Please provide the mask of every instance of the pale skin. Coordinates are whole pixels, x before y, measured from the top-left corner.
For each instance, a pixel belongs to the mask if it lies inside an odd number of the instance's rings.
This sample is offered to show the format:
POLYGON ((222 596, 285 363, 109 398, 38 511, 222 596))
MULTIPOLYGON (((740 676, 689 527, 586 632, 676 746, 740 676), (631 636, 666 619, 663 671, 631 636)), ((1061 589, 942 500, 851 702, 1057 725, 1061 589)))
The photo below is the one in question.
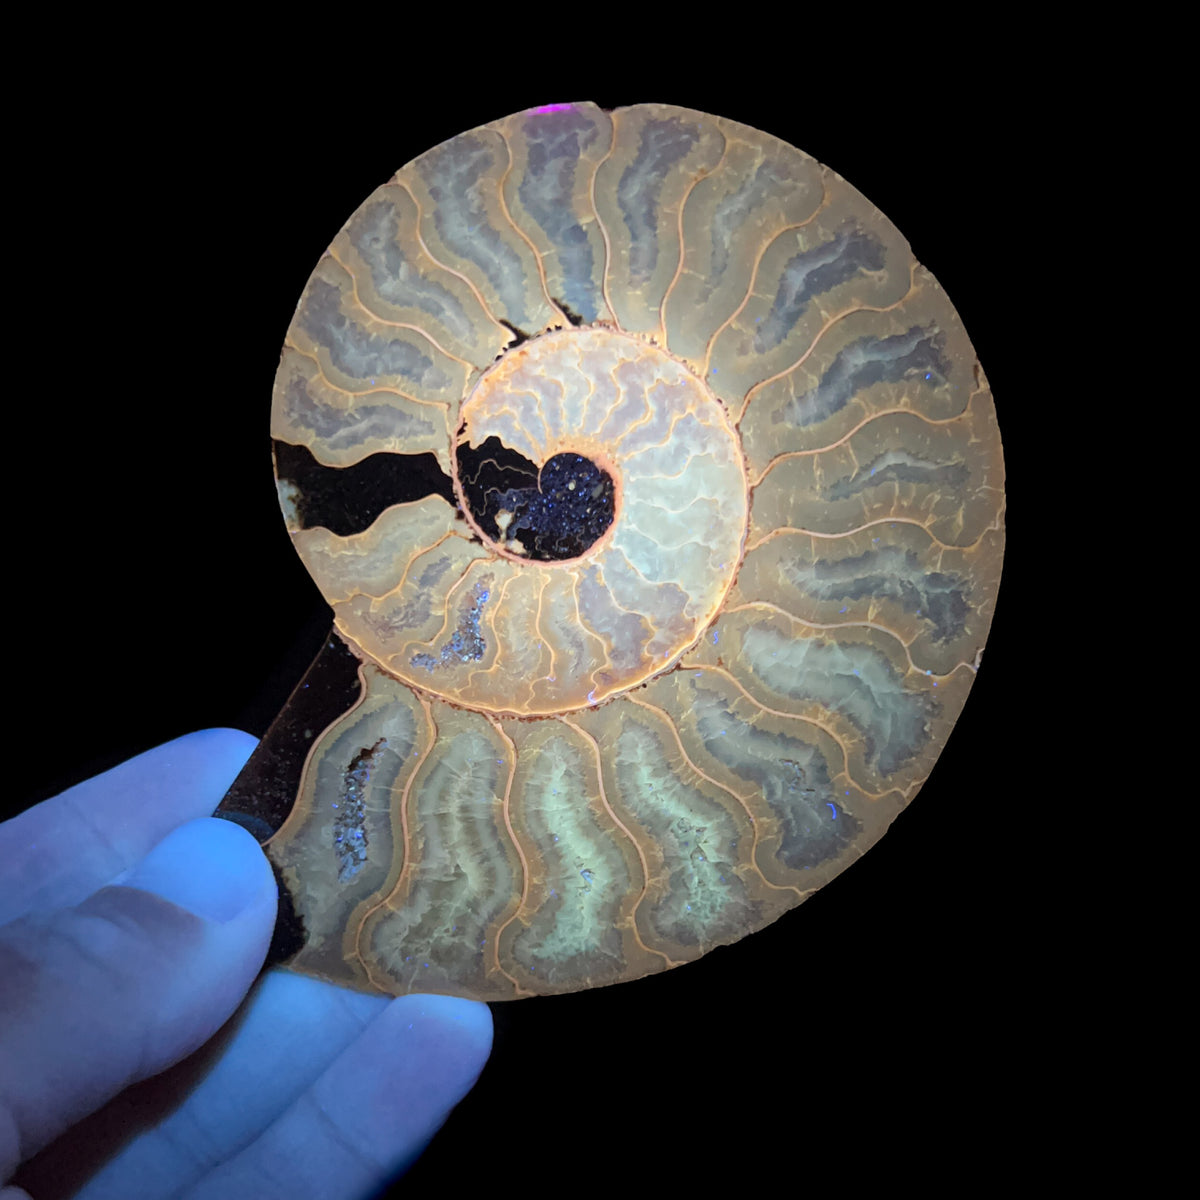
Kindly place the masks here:
POLYGON ((0 824, 0 1185, 0 1200, 47 1200, 51 1196, 275 1200, 359 1200, 413 1161, 478 1076, 491 1049, 492 1021, 484 1004, 438 996, 379 997, 355 993, 276 969, 258 977, 276 916, 276 884, 262 850, 244 829, 209 816, 254 746, 254 739, 231 730, 209 730, 168 743, 0 824))

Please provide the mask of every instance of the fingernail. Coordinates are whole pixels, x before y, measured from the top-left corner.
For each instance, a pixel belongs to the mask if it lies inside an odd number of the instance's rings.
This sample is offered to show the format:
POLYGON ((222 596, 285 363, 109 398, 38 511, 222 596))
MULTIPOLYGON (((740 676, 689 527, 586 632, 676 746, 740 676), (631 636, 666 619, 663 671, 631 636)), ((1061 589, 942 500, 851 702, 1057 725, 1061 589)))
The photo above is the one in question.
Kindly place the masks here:
POLYGON ((208 920, 224 924, 236 917, 260 896, 271 869, 254 837, 234 823, 214 818, 198 818, 175 829, 136 865, 112 882, 150 892, 208 920))

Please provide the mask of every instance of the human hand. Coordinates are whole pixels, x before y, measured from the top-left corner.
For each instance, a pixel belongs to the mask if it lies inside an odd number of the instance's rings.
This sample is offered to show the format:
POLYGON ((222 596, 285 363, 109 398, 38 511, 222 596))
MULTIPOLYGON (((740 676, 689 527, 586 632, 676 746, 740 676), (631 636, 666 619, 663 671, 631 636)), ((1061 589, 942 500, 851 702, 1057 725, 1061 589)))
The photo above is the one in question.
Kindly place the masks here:
MULTIPOLYGON (((254 839, 238 826, 209 816, 255 745, 249 735, 212 729, 166 744, 63 793, 0 826, 0 1184, 42 1147, 51 1147, 21 1169, 16 1181, 37 1196, 152 1197, 358 1200, 413 1161, 476 1079, 491 1049, 491 1017, 485 1004, 437 996, 378 997, 360 994, 278 970, 256 980, 273 931, 277 891, 269 865, 254 839)), ((26 1200, 20 1187, 0 1188, 0 1200, 26 1200)))

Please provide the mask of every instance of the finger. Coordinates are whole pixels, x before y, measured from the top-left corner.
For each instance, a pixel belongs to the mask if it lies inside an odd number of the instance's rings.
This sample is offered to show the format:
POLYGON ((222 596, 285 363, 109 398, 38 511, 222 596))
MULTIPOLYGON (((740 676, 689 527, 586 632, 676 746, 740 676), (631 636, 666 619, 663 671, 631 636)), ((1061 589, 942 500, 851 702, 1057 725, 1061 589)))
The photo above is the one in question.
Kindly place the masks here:
POLYGON ((351 1200, 368 1194, 414 1161, 482 1071, 491 1048, 492 1022, 487 1005, 446 996, 410 995, 394 1000, 303 1094, 253 1143, 186 1194, 189 1200, 227 1200, 244 1197, 278 1200, 351 1200))
POLYGON ((117 885, 105 887, 74 908, 26 917, 0 930, 0 1178, 64 1129, 129 1085, 174 1064, 208 1039, 232 1013, 257 975, 269 943, 275 917, 276 885, 269 865, 253 837, 232 823, 205 817, 174 830, 117 885))
POLYGON ((390 1003, 390 998, 357 992, 283 970, 272 970, 258 980, 237 1018, 202 1053, 216 1052, 196 1076, 193 1058, 179 1068, 187 1077, 185 1093, 175 1088, 170 1071, 152 1082, 153 1096, 132 1088, 107 1107, 95 1122, 82 1122, 21 1170, 19 1179, 32 1195, 75 1195, 85 1181, 79 1200, 126 1200, 133 1197, 177 1197, 268 1129, 390 1003), (129 1140, 113 1155, 114 1130, 129 1140))
POLYGON ((0 826, 0 861, 5 865, 0 881, 0 926, 27 912, 42 911, 75 905, 144 856, 176 826, 197 817, 211 814, 257 743, 249 735, 225 728, 196 732, 153 749, 32 808, 0 826))

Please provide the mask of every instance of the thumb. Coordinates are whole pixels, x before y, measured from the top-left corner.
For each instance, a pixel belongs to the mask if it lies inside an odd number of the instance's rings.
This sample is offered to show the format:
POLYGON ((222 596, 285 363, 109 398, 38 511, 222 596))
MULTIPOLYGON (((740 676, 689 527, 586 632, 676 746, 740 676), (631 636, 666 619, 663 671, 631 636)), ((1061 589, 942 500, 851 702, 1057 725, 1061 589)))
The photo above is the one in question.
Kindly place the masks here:
POLYGON ((269 864, 252 836, 231 822, 204 817, 176 828, 133 868, 74 908, 26 917, 0 929, 0 1181, 54 1137, 132 1083, 162 1071, 202 1045, 232 1014, 260 970, 273 929, 277 890, 269 864))

